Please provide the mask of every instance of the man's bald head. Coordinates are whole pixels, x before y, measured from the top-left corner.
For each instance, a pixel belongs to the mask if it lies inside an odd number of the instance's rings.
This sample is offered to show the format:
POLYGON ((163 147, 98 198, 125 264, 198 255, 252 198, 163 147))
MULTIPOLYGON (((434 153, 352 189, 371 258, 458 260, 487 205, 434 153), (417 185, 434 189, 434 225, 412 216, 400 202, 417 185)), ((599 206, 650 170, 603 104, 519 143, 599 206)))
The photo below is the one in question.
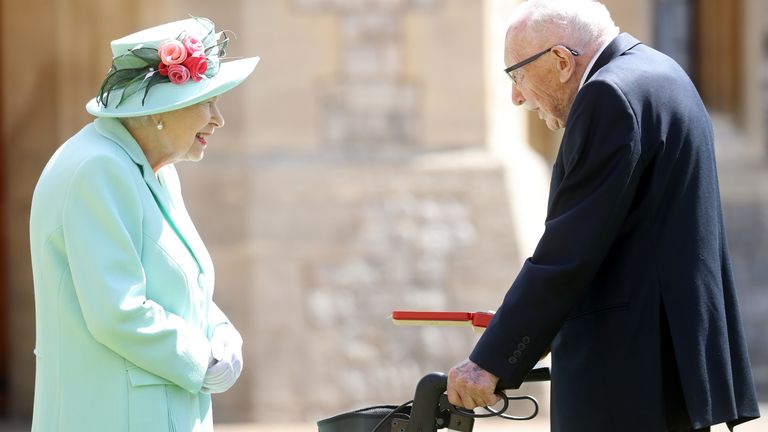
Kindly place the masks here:
POLYGON ((609 12, 603 4, 592 0, 527 0, 517 7, 511 19, 507 33, 507 47, 520 52, 525 52, 557 44, 565 44, 589 56, 599 49, 603 44, 618 35, 619 30, 613 21, 609 12), (530 47, 527 51, 526 46, 530 47))
POLYGON ((513 80, 512 102, 537 113, 550 129, 559 129, 565 127, 570 110, 588 65, 601 47, 618 35, 618 30, 605 6, 598 2, 590 0, 529 0, 520 4, 511 19, 506 37, 505 52, 505 62, 508 66, 517 65, 506 71, 513 80))

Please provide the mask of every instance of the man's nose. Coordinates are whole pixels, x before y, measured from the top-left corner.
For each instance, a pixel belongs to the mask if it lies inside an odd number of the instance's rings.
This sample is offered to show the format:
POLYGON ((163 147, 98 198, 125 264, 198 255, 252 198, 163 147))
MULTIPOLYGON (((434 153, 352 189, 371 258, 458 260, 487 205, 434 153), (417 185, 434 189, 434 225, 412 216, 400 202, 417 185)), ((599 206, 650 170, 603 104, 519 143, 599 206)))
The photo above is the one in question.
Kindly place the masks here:
POLYGON ((512 91, 511 95, 512 97, 512 101, 514 105, 519 106, 525 103, 526 99, 522 93, 519 89, 517 85, 513 84, 512 87, 512 91))

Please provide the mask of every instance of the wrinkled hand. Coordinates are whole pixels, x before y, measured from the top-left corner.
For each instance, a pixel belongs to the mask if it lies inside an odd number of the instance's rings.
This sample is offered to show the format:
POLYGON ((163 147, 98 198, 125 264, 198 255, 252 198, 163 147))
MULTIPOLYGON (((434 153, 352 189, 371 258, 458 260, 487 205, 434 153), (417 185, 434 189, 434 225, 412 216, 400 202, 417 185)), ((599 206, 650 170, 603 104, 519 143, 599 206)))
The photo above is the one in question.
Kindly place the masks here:
POLYGON ((486 371, 470 360, 469 359, 451 369, 448 374, 447 392, 449 401, 453 405, 470 409, 478 407, 492 406, 500 400, 500 397, 494 393, 498 381, 498 377, 486 371))
POLYGON ((203 385, 201 391, 205 393, 221 393, 232 387, 239 377, 242 371, 242 338, 233 325, 225 324, 217 327, 211 339, 211 362, 204 378, 203 385))

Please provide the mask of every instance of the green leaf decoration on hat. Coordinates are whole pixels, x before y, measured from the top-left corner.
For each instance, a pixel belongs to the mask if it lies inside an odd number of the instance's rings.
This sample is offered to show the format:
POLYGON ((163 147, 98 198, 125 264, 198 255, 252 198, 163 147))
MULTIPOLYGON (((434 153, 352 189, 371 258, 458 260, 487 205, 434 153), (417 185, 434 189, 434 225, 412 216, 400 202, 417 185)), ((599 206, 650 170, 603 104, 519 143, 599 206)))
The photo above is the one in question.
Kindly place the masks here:
POLYGON ((138 47, 140 48, 135 48, 129 51, 131 54, 137 57, 145 62, 149 65, 153 65, 159 59, 158 50, 155 48, 150 48, 138 47))
MULTIPOLYGON (((210 55, 211 51, 215 51, 213 54, 221 58, 226 55, 226 49, 229 42, 229 38, 228 31, 221 31, 223 32, 216 33, 211 40, 209 45, 204 42, 204 45, 208 47, 204 50, 205 55, 210 55), (220 39, 222 39, 218 42, 215 42, 220 39)), ((211 35, 205 38, 208 39, 211 35)))
POLYGON ((124 88, 119 100, 115 107, 119 107, 122 102, 129 97, 138 91, 142 86, 147 78, 141 75, 137 75, 137 76, 127 83, 124 88))
POLYGON ((150 89, 155 85, 159 83, 167 80, 167 77, 162 76, 158 72, 150 76, 148 80, 146 80, 146 85, 144 93, 142 100, 142 105, 144 105, 147 95, 150 89))
POLYGON ((120 70, 111 69, 101 86, 97 100, 105 106, 107 106, 110 94, 113 90, 125 87, 129 83, 138 75, 140 76, 147 68, 132 68, 130 69, 118 69, 120 70))
MULTIPOLYGON (((161 59, 157 48, 145 47, 141 45, 137 45, 124 54, 113 58, 111 67, 101 85, 96 99, 98 103, 106 107, 109 103, 110 97, 113 91, 122 90, 116 107, 136 93, 143 90, 144 92, 141 103, 143 107, 150 89, 158 84, 165 83, 183 84, 186 82, 172 81, 167 74, 160 74, 161 59)), ((203 53, 207 61, 207 68, 202 77, 211 78, 219 72, 220 63, 224 56, 229 40, 228 32, 224 31, 215 33, 213 23, 208 19, 196 17, 191 17, 197 20, 210 31, 200 40, 203 46, 203 53)), ((182 42, 187 35, 185 31, 178 35, 176 39, 182 42)))

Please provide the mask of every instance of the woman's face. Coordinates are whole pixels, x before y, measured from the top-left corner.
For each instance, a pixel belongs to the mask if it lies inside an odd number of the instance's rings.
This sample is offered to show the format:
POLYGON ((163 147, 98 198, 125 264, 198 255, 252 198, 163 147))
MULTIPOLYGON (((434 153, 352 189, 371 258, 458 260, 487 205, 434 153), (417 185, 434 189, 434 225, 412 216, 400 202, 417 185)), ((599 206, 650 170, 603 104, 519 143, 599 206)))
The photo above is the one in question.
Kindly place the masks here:
POLYGON ((157 134, 159 138, 157 152, 162 155, 162 165, 183 161, 198 161, 202 159, 210 138, 216 129, 224 126, 224 119, 217 105, 218 97, 214 97, 197 104, 177 110, 164 113, 159 116, 164 128, 157 134))

